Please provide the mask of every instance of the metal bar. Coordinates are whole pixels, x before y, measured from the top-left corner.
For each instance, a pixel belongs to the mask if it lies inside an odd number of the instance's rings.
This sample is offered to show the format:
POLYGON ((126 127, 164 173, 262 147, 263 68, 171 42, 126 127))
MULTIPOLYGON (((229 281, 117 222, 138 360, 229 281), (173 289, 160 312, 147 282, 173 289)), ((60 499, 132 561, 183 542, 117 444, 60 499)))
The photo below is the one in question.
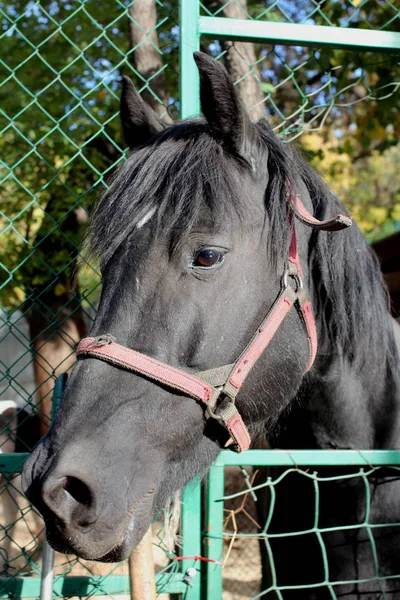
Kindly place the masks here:
POLYGON ((228 450, 221 452, 214 464, 217 466, 290 466, 294 467, 299 466, 361 466, 400 465, 400 451, 394 450, 292 450, 288 451, 284 450, 251 450, 236 454, 228 450))
MULTIPOLYGON (((207 516, 206 520, 207 526, 207 530, 205 533, 205 545, 207 558, 218 561, 222 561, 223 557, 223 539, 222 532, 224 517, 224 503, 216 501, 224 496, 224 467, 214 465, 210 468, 207 485, 207 503, 206 510, 207 516)), ((211 562, 207 562, 206 598, 222 598, 223 583, 222 570, 222 565, 211 562)))
MULTIPOLYGON (((182 556, 201 556, 201 481, 198 479, 188 485, 183 492, 182 499, 181 532, 183 542, 182 545, 182 556)), ((201 562, 190 560, 182 560, 182 567, 183 575, 188 574, 188 569, 195 569, 195 574, 190 573, 192 576, 188 578, 187 589, 185 600, 200 600, 201 596, 201 562)))
POLYGON ((199 0, 180 0, 180 100, 181 104, 180 109, 180 113, 182 119, 199 115, 200 110, 199 89, 199 76, 197 68, 193 58, 193 52, 198 51, 200 47, 200 36, 198 30, 199 6, 199 0))
POLYGON ((54 551, 49 544, 45 538, 43 545, 42 568, 41 572, 40 593, 40 600, 51 600, 53 596, 54 565, 54 551))
POLYGON ((266 43, 301 46, 317 46, 337 48, 360 51, 400 52, 400 33, 393 31, 385 31, 369 30, 346 27, 335 27, 286 23, 240 19, 232 19, 216 17, 200 17, 198 26, 200 35, 215 39, 228 39, 234 41, 246 41, 254 43, 266 43))
MULTIPOLYGON (((67 576, 57 576, 54 581, 53 590, 54 596, 62 598, 67 597, 71 597, 104 596, 108 594, 117 595, 126 595, 129 591, 129 577, 125 575, 91 576, 67 576)), ((40 594, 40 578, 28 576, 26 577, 18 577, 0 578, 0 599, 21 598, 38 598, 40 594)), ((160 589, 167 594, 184 594, 188 586, 182 582, 182 573, 176 573, 172 574, 164 573, 160 575, 156 575, 156 582, 160 589)))

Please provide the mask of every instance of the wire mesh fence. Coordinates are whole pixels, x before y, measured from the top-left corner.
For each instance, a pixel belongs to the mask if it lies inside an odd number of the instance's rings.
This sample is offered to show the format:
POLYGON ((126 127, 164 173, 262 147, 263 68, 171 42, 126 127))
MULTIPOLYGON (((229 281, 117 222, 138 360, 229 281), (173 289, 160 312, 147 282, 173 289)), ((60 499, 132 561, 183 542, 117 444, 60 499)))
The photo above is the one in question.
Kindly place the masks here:
POLYGON ((225 467, 224 480, 224 518, 223 529, 226 534, 223 538, 223 552, 222 561, 224 565, 223 572, 223 594, 224 600, 238 600, 256 595, 260 590, 260 584, 262 576, 262 569, 259 542, 254 534, 260 530, 259 519, 257 512, 257 498, 252 490, 258 471, 251 468, 225 467))
POLYGON ((347 0, 337 5, 327 2, 322 3, 314 0, 306 0, 298 5, 280 0, 276 1, 268 0, 264 2, 245 2, 241 0, 230 0, 226 2, 219 0, 212 0, 200 3, 205 15, 235 18, 247 18, 257 20, 267 20, 273 22, 325 25, 335 27, 359 27, 364 29, 387 30, 396 30, 396 20, 398 20, 398 7, 388 0, 375 0, 371 3, 366 0, 351 1, 347 0))
MULTIPOLYGON (((114 1, 104 3, 74 1, 61 3, 13 2, 0 3, 2 57, 0 61, 0 126, 2 145, 0 167, 0 251, 1 255, 0 290, 1 319, 0 324, 0 409, 0 452, 28 452, 46 431, 50 420, 51 396, 55 378, 73 364, 75 344, 89 327, 99 295, 100 277, 95 265, 76 275, 76 259, 92 202, 107 185, 107 179, 125 155, 119 126, 118 103, 121 73, 131 76, 139 90, 161 117, 177 116, 177 95, 173 93, 178 81, 178 7, 176 3, 159 3, 151 16, 143 14, 137 4, 114 1)), ((38 596, 43 536, 43 522, 22 495, 19 474, 0 474, 0 529, 1 597, 38 596)), ((66 597, 101 595, 109 597, 128 592, 127 564, 105 566, 57 554, 55 570, 55 595, 66 597)), ((165 586, 165 575, 180 572, 181 566, 167 548, 161 522, 154 525, 154 552, 161 592, 165 586)))
MULTIPOLYGON (((57 375, 73 366, 75 344, 86 333, 94 316, 101 288, 98 266, 83 262, 77 271, 78 249, 86 230, 91 207, 126 154, 120 131, 118 105, 121 76, 128 73, 147 102, 169 123, 183 109, 179 89, 179 47, 181 40, 178 2, 72 0, 68 2, 0 2, 2 56, 0 60, 0 256, 0 372, 0 451, 26 453, 49 428, 52 387, 57 375)), ((377 200, 381 213, 370 218, 374 229, 390 213, 393 223, 400 222, 399 186, 393 185, 398 179, 400 116, 395 104, 400 84, 400 61, 398 51, 341 48, 298 41, 294 32, 290 43, 232 41, 228 35, 202 37, 203 49, 223 61, 253 119, 266 116, 285 141, 299 140, 312 159, 319 160, 322 144, 329 145, 342 167, 328 165, 328 177, 342 194, 343 170, 352 177, 344 156, 353 157, 365 175, 364 158, 374 150, 381 155, 380 171, 392 169, 391 189, 385 189, 377 200)), ((200 16, 253 22, 342 28, 343 38, 348 27, 373 32, 399 32, 400 10, 388 0, 356 0, 343 2, 304 0, 300 2, 236 0, 224 3, 217 0, 195 5, 200 16)), ((39 518, 21 495, 18 474, 5 474, 1 479, 0 560, 5 580, 38 575, 43 534, 39 518)), ((127 591, 124 566, 102 567, 72 558, 60 557, 55 572, 73 577, 89 576, 74 589, 58 582, 57 593, 61 596, 110 595, 127 591)), ((174 575, 180 565, 166 549, 161 532, 158 542, 154 537, 158 568, 174 575)), ((254 550, 237 535, 231 550, 255 554, 254 550)), ((190 86, 189 74, 181 73, 181 87, 190 86)), ((0 595, 10 595, 8 583, 0 595)), ((195 51, 200 36, 190 49, 195 51)), ((195 87, 188 92, 196 97, 195 87)))

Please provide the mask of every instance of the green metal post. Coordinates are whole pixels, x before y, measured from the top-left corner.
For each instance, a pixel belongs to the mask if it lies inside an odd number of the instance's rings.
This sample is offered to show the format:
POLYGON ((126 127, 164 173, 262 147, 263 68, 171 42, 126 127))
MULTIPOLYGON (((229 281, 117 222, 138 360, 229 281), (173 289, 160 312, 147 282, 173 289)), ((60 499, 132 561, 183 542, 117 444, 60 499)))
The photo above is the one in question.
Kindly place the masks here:
POLYGON ((199 0, 180 0, 180 87, 181 117, 182 119, 199 115, 200 110, 199 91, 199 76, 197 68, 193 58, 193 52, 198 51, 200 47, 200 37, 198 29, 199 12, 200 8, 199 0))
POLYGON ((52 401, 51 418, 51 422, 54 422, 55 415, 61 401, 65 387, 68 377, 68 373, 63 373, 56 379, 53 391, 52 401))
MULTIPOLYGON (((207 516, 207 530, 205 534, 206 554, 207 558, 217 561, 222 561, 223 557, 223 538, 222 533, 224 517, 224 502, 219 500, 224 494, 224 467, 213 465, 210 470, 208 478, 207 491, 207 504, 206 508, 207 516)), ((207 562, 207 570, 206 599, 218 599, 222 598, 223 583, 222 570, 222 566, 213 562, 207 562)))
MULTIPOLYGON (((182 497, 182 506, 181 531, 183 540, 182 551, 183 556, 201 556, 201 481, 197 479, 187 486, 184 491, 182 497)), ((201 563, 192 559, 182 561, 182 571, 184 575, 188 573, 188 569, 195 569, 197 573, 193 576, 188 578, 187 591, 184 596, 185 600, 200 600, 201 596, 201 563)))

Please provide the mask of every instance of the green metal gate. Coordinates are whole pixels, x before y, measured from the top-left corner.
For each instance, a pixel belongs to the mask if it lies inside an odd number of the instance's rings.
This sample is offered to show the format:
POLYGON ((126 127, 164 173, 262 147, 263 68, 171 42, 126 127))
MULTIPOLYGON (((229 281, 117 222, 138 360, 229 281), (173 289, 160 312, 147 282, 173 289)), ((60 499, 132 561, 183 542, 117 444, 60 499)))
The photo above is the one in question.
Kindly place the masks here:
MULTIPOLYGON (((6 292, 12 285, 17 299, 13 307, 24 301, 19 290, 33 260, 54 271, 53 285, 57 285, 68 264, 49 265, 41 245, 43 240, 59 233, 58 242, 65 242, 64 219, 85 202, 87 194, 100 182, 104 186, 111 165, 94 160, 90 153, 96 144, 96 134, 103 133, 113 162, 118 163, 123 157, 123 150, 110 129, 117 112, 118 83, 113 73, 125 67, 136 47, 124 50, 119 43, 124 19, 133 3, 111 2, 102 8, 104 14, 95 13, 95 2, 76 0, 63 4, 63 14, 51 3, 30 2, 25 6, 15 3, 0 3, 3 32, 0 36, 6 50, 0 61, 2 79, 0 90, 9 84, 11 99, 16 87, 24 92, 24 106, 2 108, 0 131, 9 138, 9 159, 2 155, 0 179, 12 198, 16 186, 27 194, 24 203, 4 217, 0 238, 7 241, 1 248, 5 258, 11 239, 17 251, 25 245, 31 249, 16 261, 4 262, 0 291, 6 292), (28 232, 22 233, 19 223, 26 210, 41 212, 44 208, 36 198, 60 192, 69 198, 56 214, 47 214, 48 222, 44 233, 36 245, 29 242, 28 232), (60 86, 69 89, 71 102, 60 115, 44 98, 49 89, 54 91, 54 104, 60 86), (47 67, 52 79, 43 81, 40 93, 32 94, 30 81, 39 62, 47 67), (87 66, 85 89, 77 89, 70 67, 82 60, 87 66), (39 26, 46 19, 52 34, 35 37, 25 24, 34 14, 39 26), (10 54, 9 43, 16 31, 26 48, 18 63, 10 54), (62 52, 57 56, 51 41, 56 38, 73 49, 72 59, 65 61, 62 52), (79 164, 90 164, 94 180, 87 189, 80 180, 79 164), (23 123, 30 110, 33 122, 44 118, 45 126, 40 136, 23 123), (105 39, 110 54, 92 60, 91 53, 105 39), (76 149, 65 160, 62 152, 65 140, 76 149), (93 32, 89 41, 81 36, 82 27, 93 32), (79 127, 75 127, 74 116, 80 111, 79 127), (32 179, 35 169, 39 171, 40 179, 32 179), (15 139, 22 142, 15 153, 15 139), (51 153, 52 144, 58 148, 55 154, 51 153)), ((171 36, 166 40, 162 36, 162 52, 167 58, 157 71, 145 77, 133 69, 134 75, 154 97, 151 81, 168 67, 170 81, 176 76, 178 40, 180 52, 180 98, 173 98, 169 108, 173 114, 179 108, 182 119, 199 114, 199 80, 192 54, 205 43, 214 55, 222 55, 221 42, 250 42, 267 45, 278 56, 277 47, 308 47, 325 51, 339 49, 355 53, 390 54, 394 65, 400 65, 399 9, 389 0, 375 0, 383 16, 377 24, 369 0, 348 0, 349 19, 333 18, 334 4, 306 0, 297 19, 284 0, 259 3, 248 12, 239 0, 204 2, 197 0, 180 0, 179 41, 174 25, 178 23, 177 3, 157 2, 159 16, 156 26, 145 34, 139 45, 146 42, 166 22, 171 23, 171 36), (236 5, 242 11, 239 19, 225 16, 224 9, 236 5)), ((201 522, 202 488, 197 481, 185 490, 183 498, 181 556, 208 558, 211 563, 192 558, 181 561, 170 555, 171 562, 157 575, 158 593, 176 593, 189 600, 218 600, 222 597, 223 563, 230 540, 262 538, 268 546, 267 523, 261 533, 247 534, 224 529, 224 466, 280 466, 305 472, 309 467, 325 465, 358 466, 360 478, 365 481, 371 471, 383 465, 400 465, 400 453, 392 451, 325 451, 315 452, 249 451, 239 456, 224 451, 208 476, 205 522, 201 522), (188 567, 194 567, 197 573, 187 584, 183 580, 188 567)), ((347 101, 345 91, 332 93, 323 111, 318 113, 315 92, 302 89, 295 78, 303 66, 300 59, 296 66, 285 64, 287 77, 298 94, 299 109, 293 117, 279 111, 274 101, 274 84, 259 81, 272 112, 276 113, 276 129, 289 140, 298 137, 309 123, 322 127, 326 116, 340 102, 347 101)), ((127 593, 127 576, 111 573, 107 575, 69 575, 70 564, 55 580, 55 597, 111 596, 127 593)), ((27 571, 0 578, 0 598, 38 597, 40 565, 32 561, 27 571)), ((384 83, 380 95, 366 85, 363 98, 384 102, 386 95, 395 93, 400 86, 400 76, 384 83)), ((25 455, 4 455, 0 456, 0 472, 9 477, 19 472, 25 455)), ((254 492, 247 473, 243 469, 243 489, 237 492, 238 497, 254 492)), ((325 560, 325 581, 335 599, 335 584, 329 581, 329 566, 325 560)), ((16 374, 6 367, 1 377, 12 385, 16 374)), ((67 245, 74 250, 79 240, 68 238, 67 245)), ((318 490, 318 474, 313 470, 315 485, 318 490)), ((14 325, 6 318, 5 324, 11 331, 14 325)), ((249 64, 249 72, 253 77, 255 64, 249 64)), ((315 532, 320 535, 316 513, 315 532)), ((328 74, 326 86, 331 85, 332 77, 328 74)), ((375 577, 380 578, 377 562, 375 577)), ((282 592, 276 589, 277 597, 282 598, 282 592)), ((6 523, 4 536, 9 535, 6 523)))

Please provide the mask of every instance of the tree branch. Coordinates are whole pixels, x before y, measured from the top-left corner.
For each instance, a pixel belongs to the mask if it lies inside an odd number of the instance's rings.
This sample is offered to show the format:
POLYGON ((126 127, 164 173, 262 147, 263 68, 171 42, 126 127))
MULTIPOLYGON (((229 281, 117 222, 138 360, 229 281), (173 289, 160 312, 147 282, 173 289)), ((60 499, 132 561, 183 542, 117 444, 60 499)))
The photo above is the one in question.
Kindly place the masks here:
POLYGON ((168 123, 172 122, 172 119, 165 111, 169 103, 167 90, 166 79, 163 69, 162 55, 158 49, 159 48, 157 30, 157 16, 155 0, 138 0, 129 7, 130 21, 129 25, 130 41, 130 45, 133 50, 131 54, 131 61, 135 69, 147 83, 147 87, 142 94, 144 100, 152 107, 154 111, 168 123))

